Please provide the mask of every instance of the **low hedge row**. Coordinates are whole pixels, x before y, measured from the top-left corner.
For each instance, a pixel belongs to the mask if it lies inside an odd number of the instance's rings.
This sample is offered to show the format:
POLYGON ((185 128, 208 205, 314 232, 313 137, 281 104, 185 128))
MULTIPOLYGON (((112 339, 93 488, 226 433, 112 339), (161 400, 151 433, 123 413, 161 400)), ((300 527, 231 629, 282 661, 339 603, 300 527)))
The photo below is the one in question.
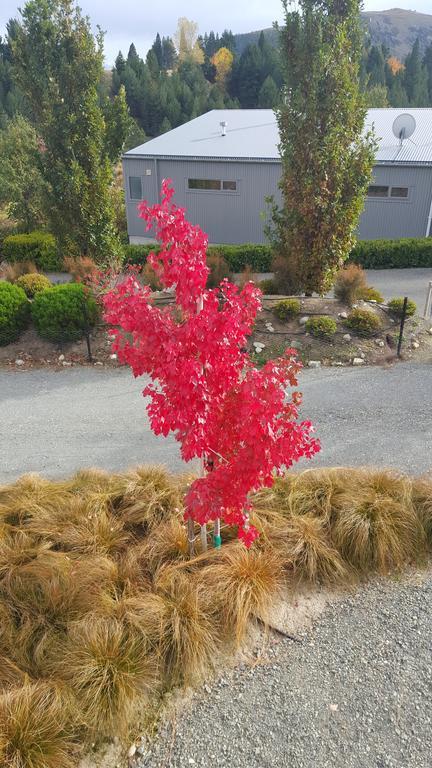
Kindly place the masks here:
MULTIPOLYGON (((267 272, 271 271, 272 256, 271 248, 267 245, 244 244, 240 245, 230 245, 210 246, 207 253, 212 256, 219 255, 227 262, 232 272, 242 272, 247 266, 251 267, 253 271, 260 272, 267 272)), ((151 251, 157 250, 157 246, 144 244, 142 245, 129 245, 125 247, 125 264, 136 265, 143 265, 151 251)))
POLYGON ((32 261, 41 271, 56 271, 62 269, 62 260, 59 255, 56 241, 53 235, 46 232, 35 232, 25 234, 18 234, 10 235, 3 240, 2 247, 2 257, 7 261, 11 263, 19 261, 32 261))
POLYGON ((367 269, 413 268, 418 267, 432 267, 432 237, 426 238, 406 238, 395 240, 380 240, 358 241, 351 254, 349 260, 367 269))
MULTIPOLYGON (((349 261, 358 264, 366 269, 406 268, 415 267, 432 267, 432 237, 427 238, 410 238, 395 240, 380 240, 358 241, 350 255, 349 261)), ((243 244, 239 245, 209 246, 209 254, 219 253, 227 262, 233 272, 242 272, 248 265, 256 272, 272 272, 272 251, 269 245, 243 244)), ((130 245, 125 248, 125 264, 140 265, 144 264, 150 252, 155 249, 155 245, 130 245)))

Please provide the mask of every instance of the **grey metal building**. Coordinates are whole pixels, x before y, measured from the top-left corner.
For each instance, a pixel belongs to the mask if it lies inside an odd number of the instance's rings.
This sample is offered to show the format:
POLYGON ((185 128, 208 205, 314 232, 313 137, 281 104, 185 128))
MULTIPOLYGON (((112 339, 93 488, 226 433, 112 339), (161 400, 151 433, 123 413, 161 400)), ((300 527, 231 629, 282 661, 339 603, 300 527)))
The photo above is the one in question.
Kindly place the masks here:
MULTIPOLYGON (((161 182, 164 178, 172 178, 176 192, 175 203, 187 209, 189 220, 198 225, 208 234, 211 243, 261 243, 265 241, 263 229, 266 196, 273 195, 279 201, 278 181, 281 173, 281 164, 278 150, 279 134, 273 110, 214 110, 126 153, 123 158, 129 240, 132 244, 149 242, 149 236, 136 208, 141 199, 153 204, 158 201, 161 182)), ((373 182, 369 188, 359 226, 359 239, 422 237, 432 234, 432 108, 408 110, 414 119, 415 130, 410 137, 401 141, 394 136, 393 127, 396 118, 407 109, 369 109, 365 129, 373 127, 379 143, 374 170, 373 182)))

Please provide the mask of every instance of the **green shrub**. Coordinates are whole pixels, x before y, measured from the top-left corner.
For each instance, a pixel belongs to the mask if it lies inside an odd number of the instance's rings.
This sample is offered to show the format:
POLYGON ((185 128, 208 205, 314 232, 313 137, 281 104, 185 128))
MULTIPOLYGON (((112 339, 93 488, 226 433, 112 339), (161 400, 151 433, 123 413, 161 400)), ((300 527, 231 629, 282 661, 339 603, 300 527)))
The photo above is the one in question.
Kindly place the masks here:
MULTIPOLYGON (((403 312, 404 298, 402 297, 391 299, 388 303, 388 307, 392 314, 397 317, 402 317, 403 312)), ((408 299, 406 312, 406 316, 410 317, 414 315, 417 311, 417 307, 414 301, 408 299)))
POLYGON ((224 258, 227 262, 232 272, 239 273, 246 269, 249 266, 254 273, 271 272, 272 254, 271 249, 269 245, 247 244, 240 245, 230 245, 210 246, 209 253, 213 251, 218 251, 224 258))
POLYGON ((96 323, 98 315, 97 305, 94 299, 89 296, 81 284, 72 283, 55 286, 37 294, 32 305, 32 317, 39 335, 53 342, 66 342, 79 340, 85 333, 87 326, 91 327, 96 323))
POLYGON ((360 292, 358 298, 367 301, 375 301, 380 304, 384 303, 384 298, 382 294, 378 290, 371 286, 368 286, 360 292))
POLYGON ((260 288, 264 295, 277 295, 278 291, 276 281, 270 278, 262 280, 258 283, 258 287, 260 288))
POLYGON ((337 329, 337 325, 335 320, 326 316, 316 316, 308 319, 305 325, 305 329, 313 336, 319 338, 329 338, 335 334, 337 329))
POLYGON ((18 339, 21 333, 28 325, 30 313, 30 305, 26 295, 23 289, 17 286, 7 282, 0 282, 0 346, 4 346, 18 339))
POLYGON ((299 300, 293 298, 279 301, 273 308, 273 314, 281 321, 286 321, 296 316, 300 313, 301 305, 299 300))
POLYGON ((158 250, 158 246, 155 244, 143 245, 126 245, 124 251, 124 261, 125 265, 143 266, 146 262, 150 252, 158 250))
POLYGON ((210 273, 207 280, 207 288, 215 288, 220 284, 222 280, 226 278, 231 279, 232 273, 228 263, 220 252, 215 250, 207 253, 207 265, 210 269, 210 273))
POLYGON ((365 273, 362 268, 354 264, 350 264, 337 272, 334 285, 334 294, 336 299, 343 304, 350 306, 360 297, 360 293, 367 289, 365 273))
POLYGON ((28 234, 17 234, 6 237, 2 246, 2 251, 4 259, 10 262, 29 260, 34 262, 39 269, 45 271, 52 271, 61 270, 62 266, 62 262, 59 256, 55 239, 51 234, 44 232, 33 232, 28 234))
POLYGON ((395 240, 380 240, 358 241, 350 255, 349 260, 368 269, 376 269, 422 267, 432 267, 432 237, 425 238, 406 238, 395 240))
POLYGON ((345 322, 346 326, 355 333, 362 336, 371 336, 377 333, 381 330, 382 326, 381 319, 370 310, 357 308, 357 309, 352 310, 345 322))
POLYGON ((30 274, 25 274, 17 279, 16 284, 24 290, 28 298, 32 299, 38 293, 51 287, 51 282, 44 274, 32 273, 30 274))

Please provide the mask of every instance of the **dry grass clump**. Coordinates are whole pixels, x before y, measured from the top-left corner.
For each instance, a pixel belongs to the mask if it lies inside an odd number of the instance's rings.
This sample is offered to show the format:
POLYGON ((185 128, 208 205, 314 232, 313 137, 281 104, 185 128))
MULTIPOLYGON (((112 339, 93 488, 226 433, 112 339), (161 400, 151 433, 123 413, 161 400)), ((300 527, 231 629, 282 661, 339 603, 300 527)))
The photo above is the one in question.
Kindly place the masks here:
POLYGON ((189 558, 182 502, 188 479, 172 477, 159 467, 142 467, 120 475, 91 470, 79 472, 68 481, 52 483, 30 474, 10 486, 0 487, 0 765, 10 768, 62 768, 77 764, 75 744, 128 733, 142 699, 148 703, 174 685, 196 683, 220 658, 223 651, 242 641, 252 620, 268 623, 275 600, 280 599, 284 585, 302 582, 331 584, 399 568, 412 561, 420 561, 426 549, 426 537, 432 543, 432 480, 425 478, 413 481, 394 472, 341 468, 310 470, 278 479, 273 486, 254 495, 251 519, 262 535, 249 552, 237 541, 235 529, 223 528, 224 547, 189 558))
POLYGON ((160 571, 155 581, 155 592, 149 596, 144 608, 146 621, 143 627, 158 652, 165 682, 169 684, 189 684, 200 680, 214 663, 216 654, 220 650, 222 637, 216 620, 216 611, 212 603, 212 597, 206 589, 206 583, 196 576, 173 566, 168 566, 160 571))
POLYGON ((63 699, 55 688, 43 683, 36 683, 9 690, 0 696, 0 764, 5 768, 72 768, 76 763, 77 748, 72 737, 70 723, 70 715, 63 699))
POLYGON ((417 515, 424 529, 427 540, 428 546, 432 547, 432 477, 421 477, 413 481, 412 494, 412 502, 417 515))
POLYGON ((90 615, 70 626, 62 654, 52 662, 52 670, 56 677, 68 683, 78 702, 83 720, 91 735, 109 736, 114 733, 126 734, 131 723, 131 713, 136 700, 153 689, 155 681, 155 665, 144 636, 116 619, 90 615))
POLYGON ((344 559, 360 572, 364 574, 373 571, 385 573, 392 569, 400 569, 409 562, 417 558, 424 549, 424 531, 412 503, 412 487, 410 479, 394 472, 365 470, 357 475, 357 484, 348 489, 339 499, 339 507, 332 516, 332 537, 335 545, 344 559))
POLYGON ((221 620, 224 633, 235 638, 236 643, 240 644, 245 635, 249 621, 256 618, 267 624, 271 608, 275 600, 280 599, 285 581, 283 570, 283 560, 274 550, 263 551, 256 549, 247 550, 242 544, 234 543, 223 548, 219 556, 201 570, 200 575, 209 604, 216 608, 221 620))

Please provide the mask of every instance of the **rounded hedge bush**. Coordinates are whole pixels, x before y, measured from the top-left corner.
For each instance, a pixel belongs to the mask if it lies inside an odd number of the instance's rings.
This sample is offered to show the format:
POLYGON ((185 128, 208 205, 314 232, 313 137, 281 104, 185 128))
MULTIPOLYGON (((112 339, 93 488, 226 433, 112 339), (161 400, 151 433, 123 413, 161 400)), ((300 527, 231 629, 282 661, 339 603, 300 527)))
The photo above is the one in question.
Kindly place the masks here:
POLYGON ((366 301, 374 301, 380 304, 384 303, 384 298, 380 291, 373 287, 369 286, 360 292, 359 299, 366 301))
POLYGON ((44 275, 36 273, 32 273, 23 275, 16 280, 16 285, 17 285, 24 290, 28 298, 32 299, 38 293, 51 287, 51 281, 44 275))
POLYGON ((37 294, 32 304, 32 317, 38 333, 41 337, 57 343, 76 341, 83 337, 87 329, 93 327, 97 320, 98 314, 97 304, 94 299, 89 296, 81 284, 71 284, 58 285, 45 290, 37 294))
POLYGON ((278 293, 276 281, 270 278, 269 278, 259 281, 258 286, 264 295, 275 295, 278 293))
POLYGON ((347 327, 355 333, 362 336, 372 336, 381 331, 382 325, 380 318, 371 310, 357 308, 351 311, 345 323, 347 327))
MULTIPOLYGON (((388 307, 392 314, 397 317, 402 317, 403 311, 404 299, 405 298, 401 297, 391 299, 388 303, 388 307)), ((408 299, 406 312, 406 316, 411 317, 416 313, 417 309, 415 302, 410 299, 408 299)))
POLYGON ((316 338, 330 338, 336 333, 337 327, 336 321, 334 319, 327 316, 318 316, 309 318, 306 323, 305 326, 306 331, 316 338))
POLYGON ((23 289, 7 282, 0 282, 0 346, 4 346, 18 339, 21 333, 28 325, 30 314, 30 305, 26 295, 23 289))
POLYGON ((281 321, 286 321, 296 316, 300 313, 301 307, 300 301, 296 299, 285 299, 278 302, 273 308, 273 314, 281 321))

